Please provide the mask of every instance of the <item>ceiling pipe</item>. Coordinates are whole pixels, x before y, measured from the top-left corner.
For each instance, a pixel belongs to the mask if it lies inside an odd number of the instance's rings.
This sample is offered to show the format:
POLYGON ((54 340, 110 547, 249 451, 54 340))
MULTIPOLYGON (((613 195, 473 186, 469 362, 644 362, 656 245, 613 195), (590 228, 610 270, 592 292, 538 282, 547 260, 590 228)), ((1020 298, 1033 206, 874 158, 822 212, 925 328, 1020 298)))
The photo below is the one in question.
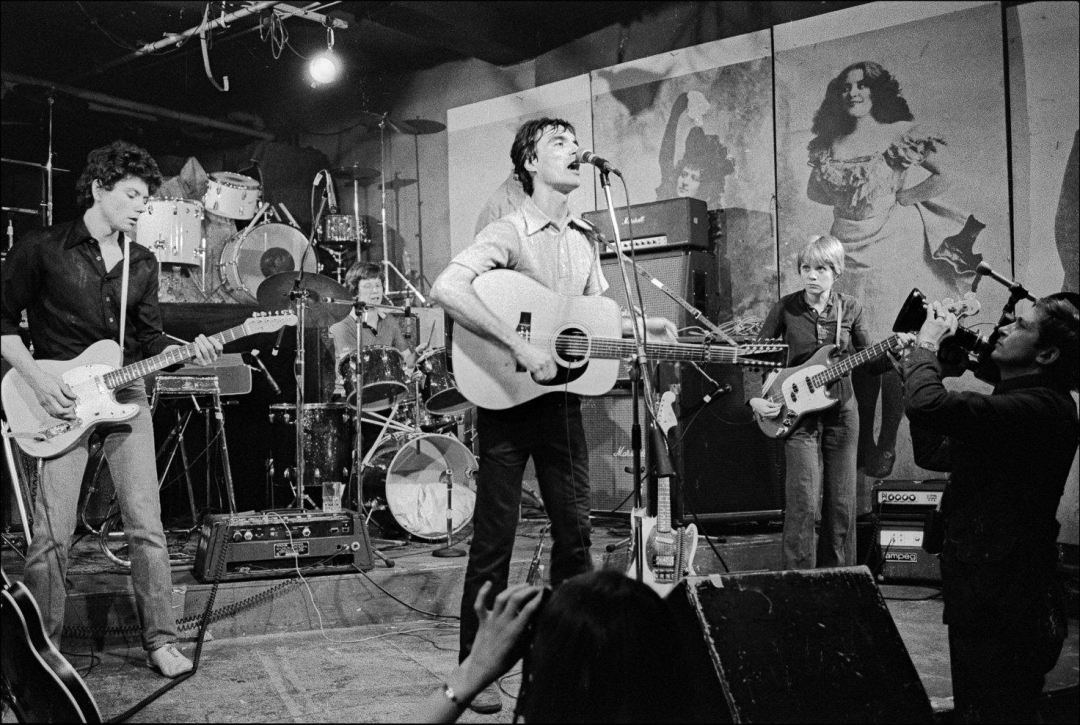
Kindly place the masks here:
POLYGON ((151 115, 157 118, 166 118, 181 122, 269 140, 273 140, 275 135, 269 132, 256 130, 249 127, 215 120, 207 117, 175 111, 161 107, 119 98, 105 94, 47 81, 20 74, 4 71, 0 76, 5 83, 32 85, 46 88, 78 98, 103 105, 151 115))

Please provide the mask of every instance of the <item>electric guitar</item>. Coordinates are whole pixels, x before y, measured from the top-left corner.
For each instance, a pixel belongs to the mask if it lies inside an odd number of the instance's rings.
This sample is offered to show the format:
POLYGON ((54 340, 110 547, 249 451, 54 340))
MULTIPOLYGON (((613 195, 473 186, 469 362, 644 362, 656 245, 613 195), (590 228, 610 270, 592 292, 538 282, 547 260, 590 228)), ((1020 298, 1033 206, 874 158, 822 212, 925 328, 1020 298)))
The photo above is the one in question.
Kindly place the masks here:
MULTIPOLYGON (((601 395, 610 390, 616 382, 620 361, 636 354, 634 341, 621 338, 622 320, 618 305, 614 300, 601 296, 564 296, 517 272, 498 268, 480 275, 472 282, 477 295, 497 317, 515 328, 520 335, 532 343, 547 349, 556 361, 557 373, 552 380, 537 383, 504 347, 481 337, 459 325, 455 326, 452 353, 453 372, 458 389, 470 402, 487 409, 506 409, 548 393, 564 389, 582 395, 601 395)), ((673 360, 740 365, 758 368, 779 368, 783 364, 766 357, 786 352, 786 345, 765 343, 734 346, 647 342, 646 353, 651 360, 673 360)))
POLYGON ((11 706, 20 722, 56 722, 101 723, 101 716, 94 698, 77 672, 59 652, 45 633, 39 607, 22 582, 11 583, 1 569, 2 589, 0 593, 0 631, 2 642, 0 652, 0 699, 11 706))
MULTIPOLYGON (((823 346, 801 365, 781 370, 766 380, 763 390, 763 398, 781 405, 780 414, 771 418, 758 417, 758 426, 768 437, 781 439, 789 437, 803 417, 831 407, 839 402, 834 383, 853 370, 899 347, 899 335, 893 335, 867 348, 841 359, 837 359, 837 346, 832 344, 823 346)), ((977 314, 981 308, 980 302, 973 298, 955 302, 943 300, 949 310, 961 318, 977 314)))
MULTIPOLYGON (((692 524, 684 528, 673 528, 671 524, 670 491, 670 478, 665 476, 657 479, 657 517, 648 517, 644 508, 635 509, 631 514, 640 529, 640 537, 630 540, 643 542, 644 561, 642 581, 663 597, 686 576, 694 576, 693 562, 698 543, 696 525, 692 524)), ((670 390, 662 395, 657 405, 656 422, 666 439, 670 430, 677 422, 672 407, 675 396, 670 390)), ((627 576, 636 577, 636 554, 633 550, 627 576)))
MULTIPOLYGON (((108 422, 113 423, 131 419, 139 412, 136 404, 121 405, 117 402, 114 391, 156 371, 195 357, 195 344, 188 344, 116 370, 115 362, 122 359, 120 346, 113 340, 103 340, 93 344, 74 359, 65 361, 41 360, 37 363, 48 373, 61 378, 75 393, 74 420, 65 420, 50 416, 40 404, 32 388, 17 370, 11 369, 0 384, 0 395, 13 437, 21 449, 30 456, 52 458, 67 452, 91 432, 96 425, 108 422)), ((297 322, 295 314, 275 314, 252 317, 244 323, 212 336, 224 344, 249 335, 272 332, 297 322)))

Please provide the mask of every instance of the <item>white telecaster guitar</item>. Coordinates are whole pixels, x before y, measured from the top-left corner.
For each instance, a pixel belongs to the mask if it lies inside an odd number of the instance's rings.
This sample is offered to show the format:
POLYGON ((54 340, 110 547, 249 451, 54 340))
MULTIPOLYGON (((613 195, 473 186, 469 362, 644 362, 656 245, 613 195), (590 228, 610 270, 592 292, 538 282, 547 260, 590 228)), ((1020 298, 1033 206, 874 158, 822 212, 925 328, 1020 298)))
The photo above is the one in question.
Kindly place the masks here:
MULTIPOLYGON (((620 361, 636 354, 633 340, 621 339, 622 323, 618 304, 610 298, 599 296, 564 296, 515 271, 497 269, 480 275, 472 282, 477 295, 497 317, 515 328, 522 337, 550 352, 558 366, 554 379, 540 383, 518 365, 508 350, 457 325, 453 332, 452 360, 454 377, 459 391, 472 403, 488 409, 503 409, 515 406, 550 392, 564 390, 583 395, 602 395, 613 387, 617 378, 620 361)), ((757 368, 779 368, 782 364, 766 357, 786 354, 786 345, 765 343, 735 346, 647 342, 646 353, 651 359, 733 364, 757 368)))
MULTIPOLYGON (((73 421, 51 417, 41 405, 29 383, 14 369, 9 371, 0 385, 0 393, 12 436, 23 451, 33 457, 52 458, 61 455, 79 443, 97 424, 132 419, 138 412, 138 406, 133 404, 122 405, 117 402, 114 391, 163 368, 189 360, 197 355, 194 344, 184 345, 139 362, 117 369, 114 364, 122 358, 119 345, 113 340, 102 340, 90 346, 74 359, 65 361, 39 360, 38 364, 47 372, 62 379, 72 390, 76 397, 73 421)), ((274 332, 284 326, 297 324, 294 314, 274 314, 249 318, 243 324, 212 336, 225 344, 252 334, 274 332)))

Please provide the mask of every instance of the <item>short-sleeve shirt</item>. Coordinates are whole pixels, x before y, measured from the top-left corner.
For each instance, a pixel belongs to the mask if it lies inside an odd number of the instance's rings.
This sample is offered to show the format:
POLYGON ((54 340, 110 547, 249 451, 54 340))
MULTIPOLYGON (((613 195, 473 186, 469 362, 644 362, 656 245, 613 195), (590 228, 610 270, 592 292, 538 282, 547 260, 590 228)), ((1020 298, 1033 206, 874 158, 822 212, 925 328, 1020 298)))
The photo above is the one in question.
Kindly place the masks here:
POLYGON ((595 233, 592 226, 579 218, 569 215, 559 223, 552 220, 528 197, 520 208, 490 224, 477 234, 474 243, 457 255, 450 263, 460 265, 479 275, 493 269, 510 269, 526 275, 555 292, 566 296, 600 295, 609 287, 600 265, 598 245, 588 238, 595 233))
MULTIPOLYGON (((366 322, 361 325, 362 342, 365 349, 374 346, 392 347, 404 353, 410 349, 398 324, 381 311, 377 311, 374 328, 366 322)), ((344 382, 341 375, 340 364, 343 358, 357 350, 356 337, 356 313, 350 313, 347 317, 331 326, 329 331, 334 343, 335 393, 344 393, 344 382)))

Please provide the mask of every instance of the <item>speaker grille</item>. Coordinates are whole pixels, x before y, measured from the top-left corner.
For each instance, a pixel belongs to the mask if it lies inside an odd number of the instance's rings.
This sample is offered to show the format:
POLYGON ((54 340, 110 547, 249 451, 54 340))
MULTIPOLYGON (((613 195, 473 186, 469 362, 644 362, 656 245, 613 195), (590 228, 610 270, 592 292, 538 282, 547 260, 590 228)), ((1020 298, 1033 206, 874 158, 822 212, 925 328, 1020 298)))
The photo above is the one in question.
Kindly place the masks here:
MULTIPOLYGON (((710 253, 702 251, 677 251, 639 255, 638 261, 641 266, 676 294, 683 298, 712 321, 716 322, 716 310, 717 290, 715 257, 710 253)), ((692 316, 680 306, 633 269, 627 269, 636 306, 637 299, 635 278, 639 278, 647 312, 651 315, 669 318, 681 328, 695 323, 692 316)), ((617 259, 602 260, 602 269, 610 286, 604 295, 613 299, 622 307, 626 306, 625 288, 617 259)))
POLYGON ((628 513, 632 508, 633 476, 624 470, 632 465, 631 435, 632 409, 632 397, 629 391, 614 391, 601 397, 582 397, 582 413, 589 453, 590 487, 592 508, 594 512, 616 511, 628 513))

